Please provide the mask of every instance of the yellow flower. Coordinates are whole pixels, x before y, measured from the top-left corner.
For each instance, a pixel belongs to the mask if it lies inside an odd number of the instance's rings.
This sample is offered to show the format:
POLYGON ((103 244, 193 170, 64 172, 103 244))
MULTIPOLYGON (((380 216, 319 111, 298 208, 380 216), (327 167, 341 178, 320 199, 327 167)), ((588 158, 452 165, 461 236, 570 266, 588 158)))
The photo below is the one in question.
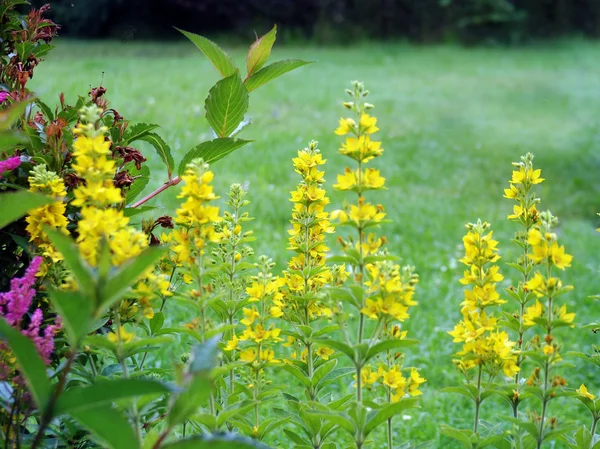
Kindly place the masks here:
POLYGON ((517 172, 516 170, 512 172, 512 178, 510 182, 512 184, 523 184, 527 182, 533 184, 539 184, 545 180, 541 177, 541 169, 533 170, 532 168, 526 169, 525 167, 521 166, 517 172))
POLYGON ((567 323, 573 323, 573 321, 575 317, 575 313, 572 312, 568 314, 566 305, 562 305, 558 313, 558 319, 559 319, 567 323))
MULTIPOLYGON (((367 365, 361 369, 361 381, 363 385, 371 385, 375 383, 379 378, 380 377, 378 372, 372 371, 372 370, 371 366, 367 365)), ((355 378, 356 380, 356 375, 355 378)))
POLYGON ((385 369, 380 368, 380 377, 382 378, 384 385, 396 390, 399 390, 403 392, 407 382, 399 370, 398 367, 394 366, 388 371, 383 370, 385 369))
POLYGON ((362 113, 360 120, 360 128, 361 132, 368 134, 372 134, 380 130, 376 126, 377 119, 374 117, 372 117, 365 113, 362 113))
POLYGON ((335 352, 331 349, 326 347, 321 347, 316 351, 316 355, 320 357, 324 360, 329 360, 329 357, 335 352))
POLYGON ((251 363, 255 361, 257 357, 257 351, 253 348, 248 348, 241 351, 239 356, 241 361, 249 363, 251 363))
POLYGON ((260 284, 257 282, 253 282, 250 286, 246 288, 246 292, 249 296, 249 301, 251 302, 255 302, 260 301, 260 299, 264 296, 265 292, 265 288, 264 284, 260 284))
POLYGON ((581 384, 580 388, 575 391, 581 396, 589 400, 594 400, 595 398, 595 396, 593 394, 589 393, 585 385, 583 384, 581 384))
POLYGON ((380 308, 378 302, 370 299, 366 299, 366 305, 365 307, 361 309, 361 314, 362 313, 368 317, 374 319, 378 319, 378 315, 380 311, 380 308))
POLYGON ((224 349, 226 351, 232 351, 237 349, 239 340, 237 336, 234 334, 232 337, 232 339, 227 341, 227 343, 224 349))
POLYGON ((573 257, 565 252, 564 246, 559 247, 557 242, 554 242, 551 246, 549 252, 550 258, 553 264, 558 268, 564 271, 566 267, 570 267, 573 257))
MULTIPOLYGON (((353 119, 349 118, 340 118, 339 125, 339 127, 335 130, 335 134, 340 135, 345 135, 351 132, 354 132, 356 128, 356 123, 353 119)), ((362 124, 362 119, 361 121, 361 126, 362 124)))
POLYGON ((114 331, 109 333, 107 336, 108 340, 114 343, 118 343, 120 341, 123 343, 127 343, 133 340, 136 335, 127 331, 124 326, 120 326, 122 327, 118 328, 116 334, 114 331))
POLYGON ((253 323, 255 319, 260 317, 259 313, 255 307, 252 307, 252 309, 247 308, 243 308, 243 311, 245 318, 241 320, 241 323, 247 326, 251 326, 253 323))
POLYGON ((523 314, 523 324, 526 326, 532 326, 536 324, 535 319, 541 317, 543 314, 543 307, 539 300, 536 300, 536 303, 534 305, 527 308, 526 313, 523 314))
POLYGON ((408 391, 409 395, 414 396, 418 396, 423 393, 418 389, 421 384, 426 382, 426 379, 420 376, 418 370, 414 368, 411 368, 411 372, 408 381, 408 391))

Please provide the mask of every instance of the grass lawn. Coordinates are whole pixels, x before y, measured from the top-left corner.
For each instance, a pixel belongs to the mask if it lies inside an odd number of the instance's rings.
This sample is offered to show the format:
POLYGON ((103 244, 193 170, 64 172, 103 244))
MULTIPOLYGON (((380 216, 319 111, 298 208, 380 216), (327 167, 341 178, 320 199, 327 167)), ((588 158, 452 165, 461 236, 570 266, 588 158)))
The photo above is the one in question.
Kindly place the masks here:
MULTIPOLYGON (((251 94, 249 115, 253 123, 241 136, 256 141, 215 166, 217 191, 224 195, 229 184, 237 181, 249 188, 257 254, 268 253, 282 269, 288 257, 286 229, 290 214, 289 194, 299 179, 292 169, 291 157, 311 139, 318 140, 328 162, 325 168, 330 190, 336 175, 344 170, 344 159, 336 153, 341 138, 334 135, 345 89, 354 78, 364 81, 371 92, 385 153, 378 161, 389 190, 377 197, 395 223, 384 226, 390 249, 418 268, 421 279, 416 297, 420 302, 407 324, 410 336, 421 340, 420 348, 410 351, 409 362, 419 367, 427 378, 421 408, 396 421, 397 442, 435 440, 434 448, 455 448, 454 442, 438 434, 440 422, 467 428, 472 425, 473 409, 454 395, 439 392, 460 380, 450 361, 457 347, 447 333, 457 321, 462 300, 460 246, 465 222, 481 219, 493 223, 504 260, 516 256, 516 246, 510 242, 515 227, 505 219, 513 204, 502 196, 514 161, 527 151, 533 152, 546 180, 537 190, 543 205, 561 219, 560 237, 574 260, 564 279, 576 288, 564 298, 577 313, 579 324, 598 320, 600 307, 587 297, 599 292, 600 236, 595 231, 600 203, 600 44, 574 41, 521 49, 465 49, 447 46, 420 47, 404 45, 372 44, 347 48, 286 47, 275 50, 274 59, 297 58, 317 61, 255 91, 251 94)), ((211 137, 203 112, 204 98, 219 75, 191 43, 164 44, 138 43, 86 43, 61 41, 36 72, 32 87, 50 105, 58 101, 57 93, 65 92, 68 103, 103 82, 113 107, 130 120, 162 124, 161 134, 172 147, 176 161, 191 147, 211 137)), ((564 354, 573 349, 589 351, 595 337, 588 330, 566 330, 564 354)), ((578 387, 582 381, 599 389, 598 372, 576 362, 577 368, 565 373, 570 387, 578 387)), ((571 400, 565 408, 551 402, 550 415, 568 419, 588 419, 583 407, 571 400)), ((147 148, 156 188, 167 178, 159 159, 147 148)), ((161 214, 174 212, 176 192, 174 188, 157 199, 161 214)), ((491 402, 483 405, 483 419, 510 411, 491 402)), ((244 49, 231 49, 236 60, 243 64, 244 49)), ((332 202, 339 205, 343 196, 332 193, 332 202)), ((506 284, 516 274, 505 268, 506 284)))

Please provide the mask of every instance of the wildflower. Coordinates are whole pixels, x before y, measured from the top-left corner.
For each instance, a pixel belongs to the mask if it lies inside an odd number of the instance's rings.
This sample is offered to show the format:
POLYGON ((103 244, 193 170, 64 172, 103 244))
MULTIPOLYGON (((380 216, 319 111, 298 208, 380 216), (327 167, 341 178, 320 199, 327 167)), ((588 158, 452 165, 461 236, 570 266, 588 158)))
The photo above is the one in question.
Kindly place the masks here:
POLYGON ((320 347, 316 352, 316 356, 320 357, 324 360, 329 360, 329 357, 335 352, 331 349, 326 347, 320 347))
POLYGON ((594 400, 595 398, 596 397, 592 394, 588 392, 587 387, 583 384, 582 383, 579 389, 576 389, 576 392, 582 397, 589 400, 594 400))
POLYGON ((14 170, 19 167, 21 163, 21 159, 19 156, 15 156, 9 158, 5 160, 0 161, 0 180, 6 172, 14 170))
POLYGON ((408 379, 408 391, 409 395, 414 396, 418 396, 423 393, 419 390, 420 385, 426 382, 425 378, 421 377, 417 369, 411 367, 410 375, 408 379))
POLYGON ((134 338, 135 334, 127 331, 124 326, 121 326, 115 331, 110 332, 107 336, 107 338, 110 342, 115 343, 121 342, 122 343, 127 343, 131 342, 134 338))

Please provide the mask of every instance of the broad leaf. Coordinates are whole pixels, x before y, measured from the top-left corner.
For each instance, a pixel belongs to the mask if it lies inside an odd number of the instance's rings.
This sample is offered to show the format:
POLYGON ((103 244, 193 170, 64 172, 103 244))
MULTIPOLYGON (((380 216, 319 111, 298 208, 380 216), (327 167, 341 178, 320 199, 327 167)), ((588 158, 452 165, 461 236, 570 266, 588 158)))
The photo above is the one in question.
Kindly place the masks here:
POLYGON ((177 29, 197 46, 217 69, 223 77, 227 77, 236 71, 237 69, 236 65, 227 53, 220 47, 212 41, 196 34, 177 29))
POLYGON ((74 418, 90 430, 96 436, 103 441, 106 446, 113 449, 132 449, 140 447, 134 432, 129 423, 128 419, 119 411, 107 405, 100 405, 93 408, 82 408, 71 411, 69 415, 74 418))
POLYGON ((299 60, 283 60, 271 64, 256 72, 245 81, 245 85, 249 93, 250 92, 270 81, 279 77, 288 72, 300 67, 311 63, 311 62, 299 60))
POLYGON ((473 444, 471 443, 470 436, 473 432, 466 430, 461 430, 453 428, 447 425, 442 425, 440 428, 440 433, 449 437, 462 443, 465 447, 469 449, 473 448, 473 444))
POLYGON ((171 149, 158 134, 154 133, 148 133, 137 139, 142 140, 147 142, 151 144, 155 149, 162 160, 165 164, 167 169, 169 179, 171 179, 171 174, 174 172, 175 164, 174 160, 171 154, 171 149))
POLYGON ((0 318, 0 339, 5 340, 16 358, 21 373, 27 382, 28 388, 35 402, 40 410, 43 410, 49 402, 51 394, 51 385, 46 373, 46 368, 44 363, 39 355, 33 342, 28 338, 12 327, 2 318, 0 318))
POLYGON ((178 170, 179 177, 184 174, 188 164, 197 158, 202 158, 205 163, 212 163, 221 159, 250 142, 252 141, 247 140, 237 139, 229 137, 224 137, 201 143, 185 154, 179 165, 178 170))
POLYGON ((248 108, 249 100, 248 93, 239 76, 239 72, 237 72, 217 82, 209 92, 209 94, 205 101, 206 117, 213 130, 218 137, 228 137, 234 132, 242 121, 248 108))
POLYGON ((0 211, 3 211, 0 215, 0 229, 24 216, 30 211, 48 204, 55 202, 56 200, 52 198, 44 196, 40 194, 27 191, 20 191, 16 192, 4 193, 0 194, 0 211))
POLYGON ((80 387, 74 387, 68 390, 61 395, 56 404, 55 411, 56 415, 64 413, 70 414, 77 410, 93 408, 122 399, 152 394, 160 394, 169 393, 170 389, 164 384, 156 381, 141 379, 122 379, 98 382, 90 386, 80 387))
POLYGON ((138 279, 146 270, 154 265, 163 255, 165 251, 164 248, 154 247, 150 247, 143 251, 140 255, 120 266, 104 285, 100 286, 100 309, 97 313, 102 313, 121 297, 138 279))
POLYGON ((57 289, 52 289, 49 294, 51 302, 61 318, 65 332, 71 346, 77 347, 80 339, 89 333, 93 329, 90 329, 93 310, 93 302, 87 297, 79 291, 68 291, 57 289))
POLYGON ((340 341, 327 339, 318 339, 320 340, 315 340, 315 344, 316 343, 322 346, 328 347, 334 349, 336 349, 345 354, 354 362, 356 361, 356 354, 354 348, 340 341))
POLYGON ((155 124, 137 123, 126 130, 124 137, 124 144, 128 145, 137 140, 139 140, 149 134, 155 129, 160 126, 155 124))
POLYGON ((269 32, 254 42, 249 49, 246 61, 248 77, 258 70, 262 68, 270 56, 273 44, 275 43, 277 29, 276 24, 269 32))

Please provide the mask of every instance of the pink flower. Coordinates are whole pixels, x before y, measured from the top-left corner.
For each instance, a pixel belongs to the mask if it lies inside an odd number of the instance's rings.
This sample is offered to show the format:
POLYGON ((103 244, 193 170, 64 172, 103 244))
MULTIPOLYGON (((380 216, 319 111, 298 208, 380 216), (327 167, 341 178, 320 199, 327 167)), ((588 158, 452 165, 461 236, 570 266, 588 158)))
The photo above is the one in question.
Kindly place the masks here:
POLYGON ((9 97, 9 93, 5 91, 0 91, 0 104, 1 104, 9 97))
POLYGON ((19 156, 14 156, 2 161, 0 161, 0 177, 1 179, 4 173, 5 172, 10 171, 16 169, 21 164, 21 160, 19 156))
MULTIPOLYGON (((61 326, 60 318, 57 318, 54 324, 48 325, 42 332, 43 318, 43 311, 37 307, 31 315, 28 327, 22 330, 22 324, 30 308, 36 293, 34 287, 37 273, 42 262, 42 257, 34 257, 22 278, 13 278, 11 281, 11 290, 4 293, 0 293, 0 315, 14 328, 18 329, 34 343, 40 355, 46 364, 49 364, 51 355, 54 349, 54 336, 61 326)), ((2 374, 0 371, 0 379, 2 374)))

